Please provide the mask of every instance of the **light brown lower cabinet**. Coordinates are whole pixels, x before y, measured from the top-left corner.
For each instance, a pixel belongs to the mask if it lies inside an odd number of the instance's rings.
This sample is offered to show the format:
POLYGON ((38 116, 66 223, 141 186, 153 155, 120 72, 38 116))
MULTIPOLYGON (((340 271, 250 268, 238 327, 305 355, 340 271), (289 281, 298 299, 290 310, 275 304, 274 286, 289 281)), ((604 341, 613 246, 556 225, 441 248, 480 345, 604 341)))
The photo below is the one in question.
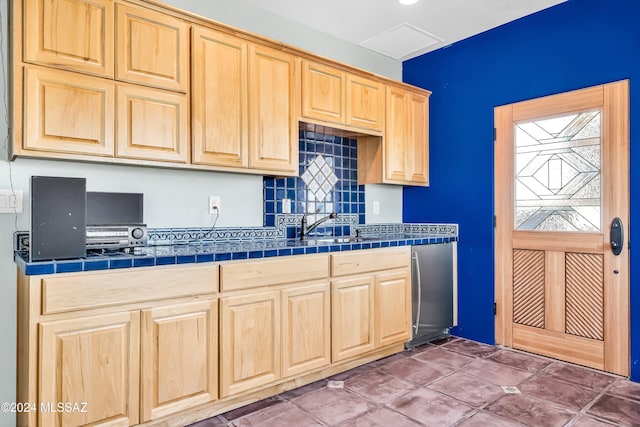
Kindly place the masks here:
POLYGON ((395 272, 380 274, 375 277, 375 324, 374 328, 375 332, 375 343, 376 347, 383 347, 395 343, 408 341, 411 337, 411 314, 412 310, 411 295, 411 279, 409 270, 401 270, 395 272))
POLYGON ((305 255, 261 260, 230 261, 221 265, 203 264, 28 276, 18 275, 18 402, 33 402, 48 410, 18 414, 18 426, 88 426, 183 425, 345 370, 400 351, 410 332, 410 261, 408 248, 389 248, 330 254, 305 255), (56 410, 58 404, 79 404, 71 410, 56 410), (299 264, 308 267, 301 273, 299 264))
POLYGON ((410 272, 407 268, 387 273, 346 279, 332 282, 332 361, 335 362, 351 358, 388 345, 405 342, 410 338, 411 294, 410 272))
POLYGON ((273 382, 281 377, 280 356, 281 352, 280 309, 280 291, 269 291, 254 294, 232 297, 223 297, 220 301, 220 325, 221 329, 220 346, 221 397, 225 397, 263 385, 273 382))
POLYGON ((218 298, 209 300, 159 307, 142 311, 141 346, 141 421, 149 421, 212 401, 218 398, 218 298))
POLYGON ((221 397, 225 397, 243 392, 291 376, 307 372, 330 364, 330 316, 329 283, 293 286, 278 290, 221 298, 220 303, 220 351, 221 397))
POLYGON ((374 276, 367 276, 361 278, 341 280, 332 283, 332 361, 337 362, 373 350, 375 345, 374 338, 374 276))
POLYGON ((103 315, 82 317, 40 323, 39 379, 38 414, 38 426, 123 425, 138 424, 139 372, 139 357, 140 353, 139 336, 139 311, 127 311, 103 315), (64 404, 75 405, 67 409, 64 404))

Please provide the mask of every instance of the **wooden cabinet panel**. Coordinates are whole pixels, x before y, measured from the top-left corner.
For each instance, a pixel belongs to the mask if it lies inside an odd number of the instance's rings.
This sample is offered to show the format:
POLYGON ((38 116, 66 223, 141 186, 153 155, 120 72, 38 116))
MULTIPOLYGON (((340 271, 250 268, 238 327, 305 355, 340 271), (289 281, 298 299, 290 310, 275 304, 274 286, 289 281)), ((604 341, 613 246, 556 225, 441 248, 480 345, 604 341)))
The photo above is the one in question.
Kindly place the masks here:
POLYGON ((343 280, 332 282, 332 359, 333 363, 362 354, 374 349, 374 276, 360 278, 343 280))
POLYGON ((282 292, 283 307, 282 322, 283 337, 282 368, 283 377, 291 376, 329 365, 331 360, 330 353, 330 287, 328 283, 285 289, 282 292))
POLYGON ((24 118, 25 122, 23 148, 27 150, 33 150, 105 156, 114 156, 114 118, 115 88, 113 83, 97 78, 56 70, 37 67, 24 67, 25 93, 24 118))
POLYGON ((117 19, 117 50, 116 79, 185 92, 189 86, 189 27, 187 23, 167 14, 140 7, 118 4, 116 9, 117 19))
POLYGON ((149 88, 120 84, 117 90, 117 120, 118 136, 116 150, 117 157, 185 163, 189 160, 188 120, 188 104, 186 95, 149 88))
POLYGON ((317 279, 326 279, 328 275, 328 257, 325 253, 316 255, 303 255, 291 257, 282 257, 258 260, 244 261, 225 263, 221 265, 221 291, 227 291, 285 284, 317 279))
POLYGON ((378 131, 383 131, 385 104, 385 95, 384 86, 382 83, 359 76, 347 74, 346 97, 346 125, 351 126, 378 131))
POLYGON ((42 297, 42 314, 48 314, 113 306, 130 303, 208 294, 218 293, 218 266, 210 264, 197 264, 199 265, 156 267, 48 275, 43 276, 40 282, 42 297))
POLYGON ((271 291, 251 295, 220 298, 220 394, 222 398, 263 385, 273 382, 281 377, 281 320, 280 291, 271 291))
POLYGON ((296 172, 298 167, 298 118, 296 108, 297 85, 296 56, 274 49, 263 46, 251 44, 249 50, 249 167, 257 169, 263 169, 273 171, 296 172))
POLYGON ((386 130, 383 143, 384 147, 384 182, 412 185, 428 185, 428 96, 410 91, 404 88, 388 85, 386 103, 386 130))
POLYGON ((384 138, 384 154, 385 158, 384 175, 386 181, 402 183, 406 181, 407 169, 407 149, 409 137, 408 120, 409 109, 408 98, 409 94, 404 90, 391 86, 387 86, 386 132, 384 138))
POLYGON ((193 143, 193 163, 235 167, 248 167, 248 108, 247 85, 247 42, 229 35, 200 27, 193 27, 192 38, 192 121, 193 143))
POLYGON ((335 253, 331 254, 331 276, 338 276, 371 272, 396 268, 404 268, 410 266, 410 246, 391 248, 382 250, 378 249, 359 251, 352 251, 341 253, 335 253))
POLYGON ((306 118, 310 118, 325 121, 344 124, 346 119, 346 73, 332 67, 305 60, 302 60, 302 108, 301 115, 306 118))
POLYGON ((108 77, 114 77, 114 5, 112 0, 25 0, 24 5, 24 51, 25 61, 31 61, 54 66, 58 66, 108 77))
POLYGON ((407 152, 407 179, 413 183, 421 183, 428 186, 429 180, 429 112, 428 97, 417 93, 409 93, 409 134, 407 152))
POLYGON ((377 275, 375 279, 375 327, 376 347, 381 347, 397 343, 405 342, 411 338, 411 314, 412 310, 411 301, 411 281, 409 269, 397 272, 377 275))
POLYGON ((141 421, 148 421, 215 400, 218 393, 218 336, 218 320, 217 299, 144 310, 142 314, 141 353, 141 421))
POLYGON ((48 426, 68 426, 95 425, 103 423, 111 425, 131 425, 138 424, 139 368, 139 312, 135 311, 40 323, 40 342, 39 363, 40 375, 39 404, 52 405, 53 411, 39 411, 39 425, 48 426), (86 402, 86 411, 65 411, 56 413, 55 409, 58 402, 86 402))

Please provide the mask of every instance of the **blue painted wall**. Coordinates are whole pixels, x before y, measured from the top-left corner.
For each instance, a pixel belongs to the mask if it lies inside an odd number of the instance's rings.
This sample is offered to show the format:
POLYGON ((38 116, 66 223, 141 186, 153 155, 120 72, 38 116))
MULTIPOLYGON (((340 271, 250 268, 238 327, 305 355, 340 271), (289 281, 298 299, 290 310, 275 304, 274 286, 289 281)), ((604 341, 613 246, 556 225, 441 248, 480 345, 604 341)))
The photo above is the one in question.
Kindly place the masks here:
MULTIPOLYGON (((403 77, 404 81, 433 91, 430 106, 430 188, 404 188, 403 210, 405 222, 455 222, 460 224, 459 263, 459 326, 454 332, 458 335, 488 343, 494 343, 494 320, 492 306, 494 300, 493 207, 493 109, 500 105, 624 79, 630 79, 631 100, 631 224, 638 224, 640 203, 640 167, 636 166, 640 158, 640 47, 640 2, 636 0, 570 0, 565 3, 513 22, 404 63, 403 77)), ((640 268, 640 251, 631 252, 631 378, 640 382, 640 268)), ((630 226, 630 241, 639 241, 638 229, 630 226)))

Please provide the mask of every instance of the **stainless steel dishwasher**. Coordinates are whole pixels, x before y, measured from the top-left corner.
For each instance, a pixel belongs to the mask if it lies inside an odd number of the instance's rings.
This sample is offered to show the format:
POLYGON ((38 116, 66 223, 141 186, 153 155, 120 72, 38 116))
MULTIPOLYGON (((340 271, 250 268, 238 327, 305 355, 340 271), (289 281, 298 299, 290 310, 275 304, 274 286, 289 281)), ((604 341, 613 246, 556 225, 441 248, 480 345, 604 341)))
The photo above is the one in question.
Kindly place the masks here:
POLYGON ((412 339, 406 344, 406 348, 414 348, 435 339, 448 335, 449 329, 457 324, 457 242, 412 246, 412 339))

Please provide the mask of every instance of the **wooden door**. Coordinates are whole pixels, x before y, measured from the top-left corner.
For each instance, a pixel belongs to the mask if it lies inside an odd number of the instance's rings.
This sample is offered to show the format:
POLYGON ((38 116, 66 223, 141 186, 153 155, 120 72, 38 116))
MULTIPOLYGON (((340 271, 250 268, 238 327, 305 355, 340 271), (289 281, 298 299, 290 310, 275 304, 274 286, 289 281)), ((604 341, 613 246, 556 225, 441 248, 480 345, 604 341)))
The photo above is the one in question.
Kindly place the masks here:
POLYGON ((114 5, 112 0, 25 0, 24 5, 24 49, 25 61, 63 67, 107 77, 114 77, 114 5))
POLYGON ((409 104, 409 95, 406 90, 391 86, 387 86, 386 103, 386 130, 383 143, 384 147, 384 178, 385 182, 398 183, 405 183, 407 174, 407 148, 410 135, 408 127, 408 119, 410 111, 409 104))
POLYGON ((359 76, 348 74, 346 86, 346 124, 350 126, 378 131, 382 131, 384 123, 385 97, 385 92, 384 85, 379 82, 359 76))
POLYGON ((281 322, 280 291, 271 291, 255 294, 220 298, 220 391, 221 397, 225 397, 276 381, 281 377, 281 322))
POLYGON ((115 97, 115 84, 106 80, 64 71, 29 66, 24 69, 25 94, 24 117, 25 123, 23 145, 24 150, 35 150, 53 153, 62 153, 114 157, 115 97))
POLYGON ((283 336, 282 369, 283 377, 295 375, 310 371, 330 364, 330 288, 329 283, 284 289, 282 292, 283 300, 282 324, 283 336))
POLYGON ((162 90, 131 85, 119 84, 117 90, 117 138, 116 153, 117 157, 185 163, 189 160, 188 120, 188 104, 186 95, 162 90))
POLYGON ((50 409, 38 411, 39 426, 129 425, 138 424, 139 368, 139 311, 133 311, 97 316, 85 317, 40 323, 39 373, 41 380, 39 386, 39 404, 50 409), (58 402, 83 405, 73 410, 55 409, 58 402))
POLYGON ((186 92, 189 86, 189 27, 187 23, 167 14, 144 8, 121 4, 117 4, 117 53, 116 78, 120 80, 174 90, 186 92))
POLYGON ((406 342, 411 338, 411 315, 412 311, 411 300, 411 283, 410 272, 407 270, 377 275, 375 279, 375 341, 376 347, 383 347, 392 344, 406 342))
POLYGON ((303 117, 341 124, 345 124, 346 106, 346 98, 345 94, 346 86, 346 73, 338 69, 306 60, 302 60, 302 109, 301 113, 303 117))
POLYGON ((218 300, 214 299, 151 309, 142 311, 141 354, 141 421, 149 421, 215 400, 218 394, 218 300))
POLYGON ((244 168, 248 167, 248 109, 247 86, 247 41, 219 32, 194 26, 192 36, 193 65, 192 92, 193 163, 244 168))
POLYGON ((249 164, 251 168, 273 171, 298 172, 298 115, 296 107, 297 83, 296 60, 295 56, 272 48, 251 44, 249 50, 249 164))
POLYGON ((409 135, 407 147, 407 180, 415 184, 419 184, 428 185, 429 181, 429 113, 428 96, 415 93, 409 93, 409 127, 408 131, 409 135))
POLYGON ((374 337, 374 276, 368 276, 360 278, 343 280, 332 282, 332 362, 336 362, 356 356, 373 350, 375 346, 374 337))
POLYGON ((629 260, 627 243, 629 223, 629 106, 628 80, 496 108, 495 190, 496 234, 496 341, 500 344, 557 358, 626 376, 629 372, 629 260), (621 219, 624 232, 624 243, 620 255, 614 255, 610 235, 612 221, 617 217, 621 219))

